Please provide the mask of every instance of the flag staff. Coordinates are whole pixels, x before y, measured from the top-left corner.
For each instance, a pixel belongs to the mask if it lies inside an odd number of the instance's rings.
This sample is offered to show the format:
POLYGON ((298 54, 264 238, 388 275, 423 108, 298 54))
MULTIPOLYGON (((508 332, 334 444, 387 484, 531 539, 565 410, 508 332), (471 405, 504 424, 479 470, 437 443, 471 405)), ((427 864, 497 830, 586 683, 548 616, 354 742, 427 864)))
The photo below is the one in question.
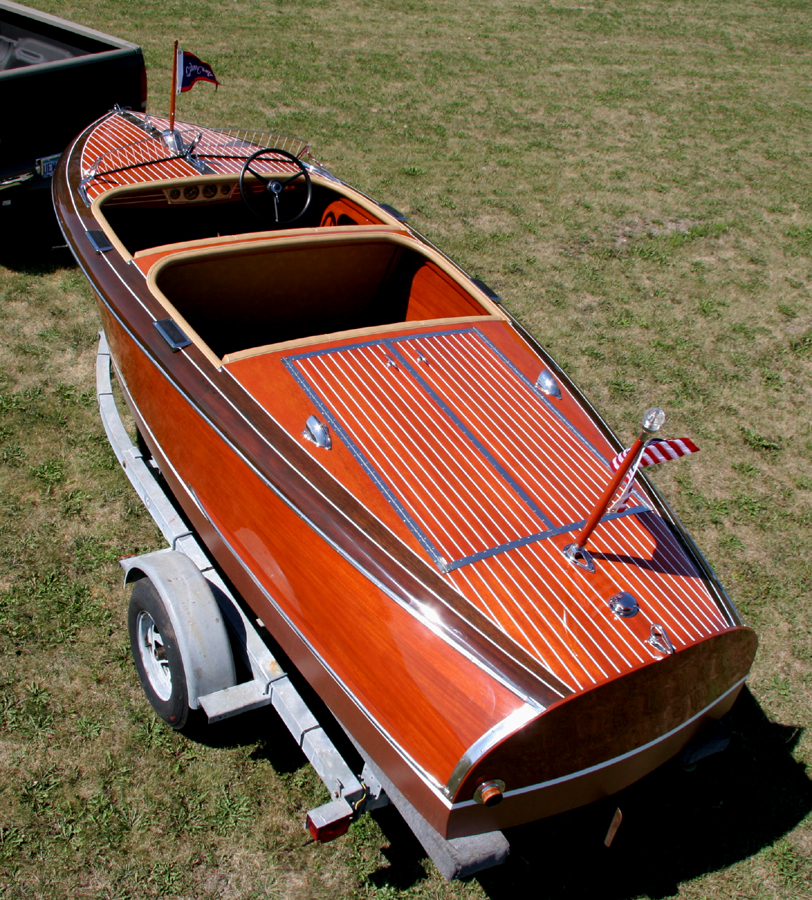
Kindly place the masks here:
POLYGON ((178 51, 178 40, 174 40, 172 77, 169 122, 169 129, 170 135, 174 130, 174 125, 176 104, 177 88, 177 73, 178 51))
POLYGON ((630 449, 575 541, 563 550, 570 561, 580 565, 579 560, 584 560, 586 543, 608 508, 618 488, 629 471, 638 462, 648 440, 660 430, 665 420, 665 413, 660 408, 651 408, 645 411, 641 424, 643 430, 630 449))

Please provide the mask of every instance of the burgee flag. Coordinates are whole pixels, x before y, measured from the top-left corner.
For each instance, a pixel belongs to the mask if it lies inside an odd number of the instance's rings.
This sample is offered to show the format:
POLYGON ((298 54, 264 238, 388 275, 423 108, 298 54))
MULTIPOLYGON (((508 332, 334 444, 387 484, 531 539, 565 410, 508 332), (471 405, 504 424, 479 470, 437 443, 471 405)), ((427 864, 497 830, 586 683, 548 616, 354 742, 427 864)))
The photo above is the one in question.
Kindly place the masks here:
POLYGON ((182 50, 177 50, 176 94, 190 90, 196 82, 201 80, 216 84, 215 88, 220 85, 210 65, 204 62, 194 55, 182 50))
MULTIPOLYGON (((640 463, 643 467, 656 464, 698 452, 699 448, 688 438, 676 439, 668 439, 656 438, 647 442, 643 451, 640 463)), ((612 459, 610 465, 613 471, 617 471, 629 451, 627 448, 612 459)))

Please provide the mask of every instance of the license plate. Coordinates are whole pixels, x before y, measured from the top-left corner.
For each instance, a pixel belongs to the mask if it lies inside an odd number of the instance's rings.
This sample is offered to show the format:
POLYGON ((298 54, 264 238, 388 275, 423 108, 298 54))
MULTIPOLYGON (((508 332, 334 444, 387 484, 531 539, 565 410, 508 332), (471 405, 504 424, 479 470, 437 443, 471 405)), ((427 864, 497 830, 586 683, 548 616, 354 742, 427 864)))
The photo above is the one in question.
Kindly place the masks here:
POLYGON ((39 175, 44 179, 51 179, 61 156, 61 154, 56 154, 36 160, 36 169, 39 175))

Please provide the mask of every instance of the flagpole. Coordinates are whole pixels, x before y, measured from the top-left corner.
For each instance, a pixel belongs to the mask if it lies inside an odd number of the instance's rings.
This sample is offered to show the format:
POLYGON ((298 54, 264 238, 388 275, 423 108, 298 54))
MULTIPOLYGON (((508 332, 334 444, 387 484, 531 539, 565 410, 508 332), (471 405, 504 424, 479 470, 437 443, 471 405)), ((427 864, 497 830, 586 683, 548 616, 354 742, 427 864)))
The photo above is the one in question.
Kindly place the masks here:
POLYGON ((177 90, 177 68, 178 46, 178 40, 174 41, 172 78, 169 121, 169 129, 170 135, 174 130, 174 126, 177 90))
POLYGON ((569 545, 568 550, 575 555, 579 551, 583 551, 589 538, 601 520, 613 498, 618 488, 629 471, 636 463, 642 453, 647 441, 660 430, 665 420, 665 413, 660 408, 649 408, 645 413, 642 422, 642 432, 630 449, 580 533, 573 544, 569 545))

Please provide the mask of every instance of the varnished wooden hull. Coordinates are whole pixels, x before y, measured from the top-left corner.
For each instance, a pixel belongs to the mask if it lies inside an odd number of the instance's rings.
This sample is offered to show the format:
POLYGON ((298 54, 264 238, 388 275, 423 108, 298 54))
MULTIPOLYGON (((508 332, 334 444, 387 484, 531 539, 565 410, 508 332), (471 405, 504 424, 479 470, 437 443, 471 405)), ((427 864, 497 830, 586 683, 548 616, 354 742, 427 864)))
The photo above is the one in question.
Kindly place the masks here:
MULTIPOLYGON (((606 457, 618 449, 602 424, 545 354, 458 272, 383 211, 344 188, 308 235, 248 236, 252 247, 237 251, 221 237, 132 254, 121 244, 97 252, 86 233, 112 234, 108 217, 123 217, 139 195, 118 192, 108 205, 85 203, 79 190, 84 146, 97 139, 90 128, 65 155, 55 181, 55 205, 66 239, 98 294, 102 320, 126 400, 167 481, 224 572, 353 738, 440 833, 450 837, 507 827, 592 801, 636 780, 680 750, 705 723, 729 710, 751 665, 757 643, 652 488, 641 488, 645 509, 605 522, 597 535, 595 577, 573 570, 560 552, 600 486, 606 457), (219 289, 210 286, 225 263, 248 280, 280 260, 324 260, 337 267, 359 255, 364 273, 391 270, 393 259, 414 258, 402 319, 301 340, 290 312, 277 343, 249 353, 217 350, 219 289), (485 408, 532 408, 535 423, 566 444, 566 453, 550 444, 529 467, 528 452, 508 421, 495 430, 485 408), (190 346, 174 353, 154 326, 169 313, 191 331, 198 301, 209 308, 190 346), (628 583, 642 599, 643 617, 617 622, 604 601, 628 583), (305 418, 314 410, 331 424, 334 448, 326 452, 301 437, 305 418), (559 407, 534 393, 533 381, 541 367, 552 367, 565 394, 559 407), (645 643, 653 616, 673 634, 677 652, 663 657, 645 643), (504 781, 503 802, 489 808, 473 799, 480 784, 504 781), (345 235, 331 209, 361 210, 345 235), (444 298, 446 317, 427 318, 436 295, 444 298), (566 455, 583 459, 562 475, 566 455), (197 278, 195 295, 183 292, 187 280, 197 278), (581 485, 577 464, 594 473, 581 485)), ((294 277, 300 296, 319 275, 316 266, 294 277)))

